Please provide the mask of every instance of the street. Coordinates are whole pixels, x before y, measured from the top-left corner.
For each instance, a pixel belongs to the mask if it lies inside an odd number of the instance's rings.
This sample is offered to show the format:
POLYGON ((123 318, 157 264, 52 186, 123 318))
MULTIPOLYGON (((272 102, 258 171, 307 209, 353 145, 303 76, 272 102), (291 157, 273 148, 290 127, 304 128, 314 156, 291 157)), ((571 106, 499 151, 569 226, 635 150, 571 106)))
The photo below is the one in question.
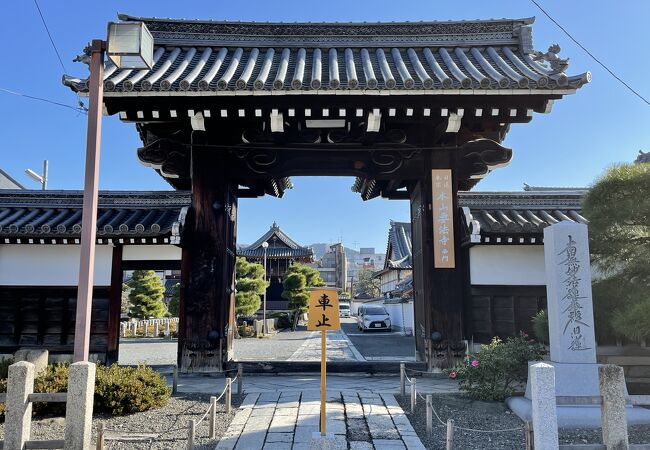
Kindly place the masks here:
POLYGON ((398 360, 411 361, 415 360, 415 341, 413 336, 404 336, 402 333, 393 331, 389 332, 383 331, 367 331, 363 333, 357 328, 356 317, 349 318, 341 318, 341 323, 342 329, 352 343, 363 357, 368 361, 382 361, 380 360, 393 361, 398 360))

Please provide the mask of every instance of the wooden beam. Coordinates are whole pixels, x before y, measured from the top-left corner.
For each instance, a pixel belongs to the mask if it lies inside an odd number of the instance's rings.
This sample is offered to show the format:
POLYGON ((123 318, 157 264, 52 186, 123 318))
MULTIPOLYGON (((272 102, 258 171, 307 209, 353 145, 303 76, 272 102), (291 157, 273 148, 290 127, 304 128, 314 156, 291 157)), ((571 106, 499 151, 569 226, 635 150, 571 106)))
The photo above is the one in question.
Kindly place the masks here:
POLYGON ((123 246, 118 244, 113 247, 111 271, 111 283, 109 291, 109 298, 108 321, 107 327, 108 329, 108 336, 106 360, 106 364, 109 365, 117 362, 119 357, 119 331, 121 312, 121 304, 123 277, 122 259, 123 257, 123 246))
POLYGON ((183 280, 187 280, 183 290, 183 312, 185 320, 179 337, 180 367, 183 372, 219 372, 223 370, 231 343, 233 311, 234 305, 235 225, 237 205, 236 186, 231 180, 228 167, 224 164, 223 153, 199 148, 192 152, 192 206, 186 218, 184 243, 183 280))

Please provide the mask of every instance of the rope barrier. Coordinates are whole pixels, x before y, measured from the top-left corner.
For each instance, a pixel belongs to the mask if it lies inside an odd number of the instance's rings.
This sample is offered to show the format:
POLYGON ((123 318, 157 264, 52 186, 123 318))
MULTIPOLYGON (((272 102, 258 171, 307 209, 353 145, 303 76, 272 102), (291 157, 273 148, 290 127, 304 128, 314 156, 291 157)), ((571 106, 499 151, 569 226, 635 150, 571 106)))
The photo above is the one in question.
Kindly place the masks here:
POLYGON ((196 421, 196 424, 197 426, 207 417, 210 412, 212 408, 212 406, 211 405, 208 409, 200 419, 196 421))
MULTIPOLYGON (((147 436, 146 440, 150 441, 160 439, 160 437, 173 432, 185 430, 188 428, 184 426, 166 430, 157 434, 154 436, 147 436)), ((142 435, 143 431, 138 431, 122 430, 105 428, 103 432, 109 432, 118 433, 124 435, 142 435)), ((213 405, 210 405, 207 410, 200 419, 195 422, 196 427, 197 426, 202 423, 210 413, 213 405)), ((222 392, 216 400, 218 402, 225 395, 228 388, 228 383, 222 392)), ((113 437, 109 440, 121 442, 130 440, 127 438, 113 437)), ((203 401, 197 401, 186 410, 187 412, 203 401)), ((232 386, 232 381, 230 385, 232 386)))
MULTIPOLYGON (((487 430, 476 429, 457 426, 458 425, 454 425, 454 429, 459 430, 471 432, 486 433, 488 434, 493 433, 513 432, 518 431, 523 431, 526 429, 523 427, 511 428, 507 429, 487 430)), ((431 402, 429 405, 434 415, 440 424, 439 426, 445 427, 448 425, 440 417, 438 413, 431 402)), ((419 392, 417 394, 421 398, 426 401, 425 397, 419 392)))

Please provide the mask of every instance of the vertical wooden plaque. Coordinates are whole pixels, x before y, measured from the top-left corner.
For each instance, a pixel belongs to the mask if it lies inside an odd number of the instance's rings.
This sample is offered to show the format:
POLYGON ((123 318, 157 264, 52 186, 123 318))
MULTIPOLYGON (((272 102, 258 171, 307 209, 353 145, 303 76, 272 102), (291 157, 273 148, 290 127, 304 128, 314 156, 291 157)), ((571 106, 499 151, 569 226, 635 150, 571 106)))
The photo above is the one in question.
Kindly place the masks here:
POLYGON ((453 215, 454 217, 453 205, 452 174, 451 169, 432 169, 432 210, 433 222, 434 252, 434 268, 455 268, 454 238, 453 215))

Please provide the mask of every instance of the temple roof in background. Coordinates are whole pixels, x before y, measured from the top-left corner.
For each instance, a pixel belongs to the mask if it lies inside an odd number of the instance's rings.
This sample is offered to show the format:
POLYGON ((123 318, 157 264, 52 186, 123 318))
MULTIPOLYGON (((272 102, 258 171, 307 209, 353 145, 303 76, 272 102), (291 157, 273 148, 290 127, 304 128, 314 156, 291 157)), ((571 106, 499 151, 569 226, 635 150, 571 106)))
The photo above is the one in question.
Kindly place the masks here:
MULTIPOLYGON (((543 228, 564 220, 587 224, 588 220, 581 215, 581 201, 587 189, 571 188, 551 188, 527 186, 525 192, 459 192, 459 206, 462 210, 464 240, 464 244, 543 244, 543 228)), ((411 224, 407 222, 397 222, 391 220, 388 238, 387 256, 383 270, 412 269, 412 247, 411 224)))
MULTIPOLYGON (((154 68, 145 70, 121 70, 108 62, 105 71, 105 97, 140 96, 321 94, 404 94, 415 93, 442 94, 483 93, 570 93, 592 79, 590 74, 567 75, 568 60, 558 57, 559 47, 540 53, 533 49, 531 25, 535 18, 427 22, 345 23, 273 23, 162 19, 118 15, 121 21, 144 21, 154 37, 154 68)), ((63 82, 77 92, 88 92, 87 80, 66 76, 63 82)))
POLYGON ((411 222, 398 222, 390 220, 390 225, 384 269, 412 269, 412 247, 411 222))
MULTIPOLYGON (((132 244, 149 243, 173 243, 179 240, 180 225, 190 201, 190 192, 170 191, 104 191, 99 193, 99 204, 97 216, 97 243, 128 243, 132 244)), ((8 190, 0 192, 0 243, 71 243, 79 243, 81 232, 81 222, 83 195, 82 191, 54 191, 8 190)))
POLYGON ((543 229, 548 226, 564 220, 580 223, 588 223, 587 219, 581 215, 582 208, 581 203, 586 189, 568 189, 555 188, 555 190, 530 190, 523 192, 464 192, 459 194, 459 206, 463 211, 463 215, 470 242, 475 243, 504 243, 527 244, 542 243, 543 229))
MULTIPOLYGON (((589 223, 581 214, 581 202, 586 189, 555 189, 532 188, 522 192, 459 192, 459 205, 462 209, 465 242, 489 244, 541 244, 545 227, 563 220, 589 223)), ((185 216, 190 205, 190 193, 186 191, 102 191, 99 197, 97 232, 97 243, 153 244, 180 243, 185 216)), ((75 191, 0 190, 0 243, 44 244, 59 243, 78 243, 81 231, 82 192, 75 191)), ((274 223, 265 234, 250 246, 239 251, 240 255, 252 258, 263 258, 262 242, 268 242, 267 257, 312 260, 313 250, 299 245, 274 223)), ((385 268, 410 268, 412 255, 410 222, 391 222, 385 268)))
POLYGON ((0 189, 23 189, 25 188, 6 172, 0 168, 0 189))
POLYGON ((270 259, 295 259, 309 262, 313 261, 313 249, 301 246, 297 243, 281 230, 275 221, 267 232, 251 245, 238 251, 238 255, 248 258, 256 259, 260 259, 264 257, 264 249, 261 244, 268 242, 268 247, 266 250, 266 256, 270 259))

